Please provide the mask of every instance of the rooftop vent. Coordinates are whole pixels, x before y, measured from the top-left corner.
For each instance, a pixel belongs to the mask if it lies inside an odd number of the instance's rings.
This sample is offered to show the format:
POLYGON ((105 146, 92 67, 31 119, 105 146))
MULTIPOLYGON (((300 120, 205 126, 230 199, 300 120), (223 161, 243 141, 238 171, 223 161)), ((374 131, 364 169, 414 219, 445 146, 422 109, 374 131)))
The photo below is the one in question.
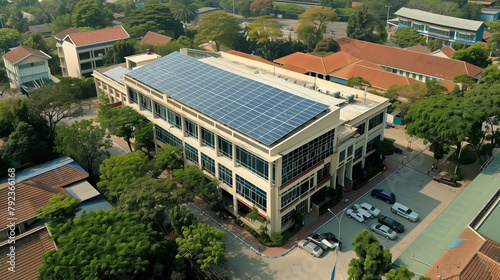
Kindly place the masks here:
POLYGON ((336 91, 332 93, 333 96, 337 98, 340 98, 340 91, 336 91))
POLYGON ((351 103, 354 101, 354 95, 352 94, 348 95, 347 96, 348 102, 351 103))

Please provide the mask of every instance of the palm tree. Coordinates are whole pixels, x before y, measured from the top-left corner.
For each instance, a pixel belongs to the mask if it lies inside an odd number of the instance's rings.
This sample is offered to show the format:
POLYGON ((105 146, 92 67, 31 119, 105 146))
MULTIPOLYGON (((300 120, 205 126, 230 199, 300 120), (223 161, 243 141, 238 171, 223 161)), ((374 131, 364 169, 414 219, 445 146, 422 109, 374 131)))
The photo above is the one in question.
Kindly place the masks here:
POLYGON ((28 26, 29 22, 28 21, 23 15, 22 11, 18 9, 13 9, 10 17, 7 23, 11 28, 16 30, 22 33, 26 32, 28 30, 28 26))
POLYGON ((196 18, 197 14, 197 9, 192 0, 171 0, 171 10, 173 14, 174 18, 182 22, 185 29, 187 28, 187 24, 196 18))

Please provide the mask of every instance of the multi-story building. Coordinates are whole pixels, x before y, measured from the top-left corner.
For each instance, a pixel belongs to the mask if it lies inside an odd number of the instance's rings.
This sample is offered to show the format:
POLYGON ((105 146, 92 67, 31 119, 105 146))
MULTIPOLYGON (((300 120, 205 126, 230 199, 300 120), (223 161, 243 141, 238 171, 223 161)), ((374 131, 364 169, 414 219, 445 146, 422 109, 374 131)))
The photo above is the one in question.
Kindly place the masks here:
POLYGON ((470 45, 474 44, 482 41, 485 24, 481 21, 471 20, 436 14, 415 9, 411 9, 403 7, 394 14, 398 16, 398 28, 414 27, 422 35, 442 41, 447 45, 449 45, 453 42, 459 42, 470 45))
POLYGON ((47 54, 41 51, 23 46, 19 46, 3 56, 4 63, 11 88, 16 89, 24 93, 30 93, 36 89, 48 84, 52 84, 50 68, 49 69, 48 60, 52 58, 47 54))
POLYGON ((261 215, 271 221, 269 228, 270 232, 282 232, 293 225, 293 210, 309 213, 313 204, 310 199, 323 188, 351 188, 353 180, 374 157, 374 142, 383 139, 386 109, 390 105, 387 99, 366 93, 363 98, 358 98, 355 89, 323 80, 313 85, 314 77, 309 77, 266 63, 222 52, 218 57, 206 57, 198 59, 178 53, 173 53, 125 74, 121 82, 125 87, 123 103, 137 110, 155 124, 154 133, 159 145, 166 144, 183 147, 186 164, 198 166, 207 174, 220 180, 221 195, 233 213, 247 212, 255 206, 261 215))
POLYGON ((64 77, 87 77, 91 75, 94 70, 104 67, 103 57, 115 42, 131 38, 122 26, 83 32, 73 28, 69 28, 53 36, 57 41, 56 45, 60 61, 62 73, 64 77))

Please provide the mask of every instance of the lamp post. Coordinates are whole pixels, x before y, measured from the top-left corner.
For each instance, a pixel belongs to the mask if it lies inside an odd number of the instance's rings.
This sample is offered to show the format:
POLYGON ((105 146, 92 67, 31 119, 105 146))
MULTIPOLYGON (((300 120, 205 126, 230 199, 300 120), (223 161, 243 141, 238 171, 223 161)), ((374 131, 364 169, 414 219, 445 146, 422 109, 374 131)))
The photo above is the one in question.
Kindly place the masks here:
POLYGON ((337 215, 330 209, 328 209, 329 212, 333 214, 334 218, 336 218, 338 223, 339 230, 338 235, 338 240, 339 242, 336 249, 336 258, 333 270, 332 269, 332 273, 331 280, 334 280, 336 267, 338 259, 338 253, 340 249, 340 243, 341 225, 341 221, 345 212, 345 208, 342 212, 342 216, 341 214, 340 219, 338 217, 338 213, 337 215))
POLYGON ((390 8, 393 6, 389 4, 384 6, 387 7, 388 11, 387 9, 387 21, 386 19, 387 31, 389 28, 389 24, 388 20, 389 18, 389 14, 390 8))

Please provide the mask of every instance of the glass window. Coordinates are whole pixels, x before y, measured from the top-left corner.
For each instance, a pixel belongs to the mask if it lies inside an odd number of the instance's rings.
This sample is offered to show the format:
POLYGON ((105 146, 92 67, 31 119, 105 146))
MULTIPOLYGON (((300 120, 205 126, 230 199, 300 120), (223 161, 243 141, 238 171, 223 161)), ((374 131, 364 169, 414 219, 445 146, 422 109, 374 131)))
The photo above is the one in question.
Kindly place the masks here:
POLYGON ((80 66, 82 71, 85 70, 92 69, 92 64, 91 62, 88 62, 80 64, 80 66))
POLYGON ((360 159, 362 157, 363 153, 363 146, 358 147, 355 151, 355 155, 353 160, 356 161, 360 159))
POLYGON ((174 126, 181 130, 182 130, 182 119, 180 115, 176 113, 169 109, 167 109, 167 121, 174 126))
POLYGON ((190 145, 186 143, 185 144, 185 155, 186 159, 191 161, 197 164, 198 164, 199 161, 198 156, 198 150, 190 145))
POLYGON ((213 149, 214 149, 215 145, 214 134, 210 131, 206 129, 203 127, 201 127, 202 139, 202 143, 207 146, 213 149))
POLYGON ((383 122, 384 114, 383 112, 382 112, 377 115, 369 120, 369 130, 370 130, 377 126, 383 122))
POLYGON ((361 135, 363 135, 365 132, 365 124, 364 122, 357 127, 357 132, 361 135))
POLYGON ((154 106, 154 117, 159 118, 160 118, 166 121, 167 119, 167 108, 162 105, 156 102, 153 102, 154 106))
POLYGON ((104 66, 104 60, 97 60, 96 59, 95 64, 96 69, 97 67, 101 67, 104 66))
POLYGON ((330 177, 330 163, 326 163, 324 167, 317 172, 317 180, 318 184, 322 183, 325 179, 330 177))
POLYGON ((137 91, 134 90, 130 88, 128 89, 129 93, 129 98, 130 102, 138 104, 138 95, 137 91))
POLYGON ((348 150, 347 155, 349 158, 353 153, 353 146, 349 146, 351 147, 348 147, 347 152, 348 150))
POLYGON ((339 163, 343 161, 344 161, 345 157, 345 152, 347 151, 343 150, 344 151, 340 152, 339 157, 339 163))
POLYGON ((232 153, 232 143, 225 139, 219 136, 218 135, 219 153, 222 155, 227 158, 232 159, 233 154, 232 153))
POLYGON ((182 140, 172 134, 158 125, 156 123, 155 127, 156 131, 156 139, 164 143, 168 144, 172 146, 182 146, 182 140))
POLYGON ((203 153, 201 153, 201 165, 203 169, 210 173, 210 174, 215 175, 215 161, 211 158, 203 153))
POLYGON ((236 159, 237 163, 259 176, 267 180, 269 175, 269 163, 261 158, 246 150, 236 145, 236 159))
POLYGON ((380 139, 380 135, 379 135, 375 137, 374 138, 367 142, 367 146, 366 151, 367 153, 374 149, 375 147, 375 143, 379 141, 380 139))
POLYGON ((232 171, 219 163, 218 166, 219 175, 219 179, 225 183, 230 186, 232 186, 232 171))
POLYGON ((191 121, 186 118, 185 117, 186 133, 186 134, 196 139, 198 139, 198 125, 191 121))
POLYGON ((88 52, 85 52, 79 53, 79 59, 81 60, 90 59, 90 52, 86 51, 88 52))
POLYGON ((248 181, 236 174, 236 189, 237 193, 244 197, 253 203, 258 207, 265 211, 267 210, 267 193, 261 189, 257 187, 248 181))
POLYGON ((141 104, 140 103, 140 108, 146 110, 150 112, 152 112, 152 104, 151 99, 141 94, 140 96, 140 100, 141 104))
POLYGON ((101 49, 99 50, 95 50, 93 51, 94 57, 95 58, 101 57, 105 55, 105 49, 101 49))
POLYGON ((294 211, 290 211, 290 212, 281 217, 281 226, 282 228, 286 226, 287 224, 292 222, 293 220, 293 215, 294 211))

